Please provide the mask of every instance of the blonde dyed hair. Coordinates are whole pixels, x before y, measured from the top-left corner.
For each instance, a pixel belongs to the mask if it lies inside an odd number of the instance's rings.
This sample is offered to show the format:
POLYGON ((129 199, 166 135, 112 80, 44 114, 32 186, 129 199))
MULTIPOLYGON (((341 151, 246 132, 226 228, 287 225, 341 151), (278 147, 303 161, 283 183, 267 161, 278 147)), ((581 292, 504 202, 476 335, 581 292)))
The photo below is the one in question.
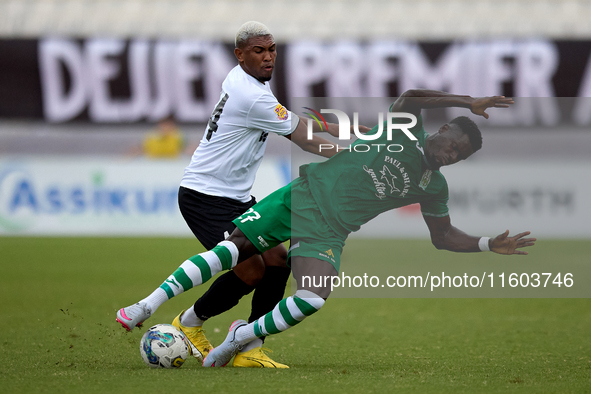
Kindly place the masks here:
POLYGON ((250 21, 243 24, 238 31, 235 37, 235 48, 241 48, 246 44, 250 38, 264 36, 272 35, 269 29, 263 24, 259 22, 255 21, 250 21))

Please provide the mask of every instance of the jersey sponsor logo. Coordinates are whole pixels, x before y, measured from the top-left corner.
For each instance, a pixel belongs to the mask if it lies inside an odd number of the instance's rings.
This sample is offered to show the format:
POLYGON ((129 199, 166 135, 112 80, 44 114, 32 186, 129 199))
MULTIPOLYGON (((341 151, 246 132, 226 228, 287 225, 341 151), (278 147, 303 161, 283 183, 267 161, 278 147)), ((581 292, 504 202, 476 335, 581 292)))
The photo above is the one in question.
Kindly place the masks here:
POLYGON ((426 189, 430 182, 432 173, 432 170, 427 169, 423 174, 423 175, 418 186, 424 190, 426 190, 426 189))
POLYGON ((288 113, 287 109, 280 104, 278 104, 275 108, 274 110, 277 115, 277 118, 280 120, 287 120, 288 118, 288 113))
POLYGON ((388 185, 390 188, 390 195, 398 194, 396 197, 405 197, 410 189, 410 178, 403 165, 403 163, 386 155, 384 160, 395 167, 393 169, 387 165, 383 166, 382 170, 378 170, 381 175, 379 179, 374 170, 365 165, 362 168, 371 176, 377 193, 375 194, 380 200, 387 197, 386 193, 388 185), (394 184, 396 179, 398 179, 398 185, 403 188, 401 189, 394 184), (400 176, 394 175, 400 172, 400 176))
MULTIPOLYGON (((405 197, 408 192, 409 192, 410 188, 410 178, 404 167, 403 163, 398 160, 388 156, 385 156, 384 159, 386 162, 391 164, 395 167, 394 172, 399 172, 403 182, 403 190, 399 193, 398 197, 405 197)), ((397 191, 401 191, 398 188, 397 191)))
POLYGON ((375 194, 380 200, 384 198, 386 198, 385 189, 386 191, 386 184, 382 182, 379 181, 376 174, 374 170, 364 165, 363 168, 371 177, 372 179, 377 193, 375 194))
POLYGON ((382 170, 378 172, 382 175, 380 179, 383 179, 390 187, 390 193, 393 194, 394 192, 398 192, 400 191, 395 185, 394 180, 398 178, 393 174, 391 172, 388 166, 384 165, 382 170))

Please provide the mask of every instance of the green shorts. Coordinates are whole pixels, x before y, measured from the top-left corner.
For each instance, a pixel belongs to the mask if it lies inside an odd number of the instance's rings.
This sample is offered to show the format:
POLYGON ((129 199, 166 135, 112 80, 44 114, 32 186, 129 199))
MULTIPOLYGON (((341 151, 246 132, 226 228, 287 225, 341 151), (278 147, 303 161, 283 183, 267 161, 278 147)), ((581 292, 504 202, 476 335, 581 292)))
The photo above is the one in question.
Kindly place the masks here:
POLYGON ((257 248, 262 253, 286 241, 291 240, 288 258, 296 256, 317 258, 331 263, 339 272, 341 254, 347 237, 336 233, 327 224, 310 192, 307 181, 303 178, 298 178, 290 184, 274 192, 260 201, 233 222, 257 248))

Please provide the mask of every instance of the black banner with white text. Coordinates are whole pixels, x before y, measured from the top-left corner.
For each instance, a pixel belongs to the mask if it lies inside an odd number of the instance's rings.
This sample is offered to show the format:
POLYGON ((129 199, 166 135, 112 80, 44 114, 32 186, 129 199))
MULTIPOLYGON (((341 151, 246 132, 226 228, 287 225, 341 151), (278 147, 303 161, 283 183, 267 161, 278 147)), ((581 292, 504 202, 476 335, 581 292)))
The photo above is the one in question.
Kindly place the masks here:
MULTIPOLYGON (((52 122, 88 121, 98 123, 113 123, 152 122, 171 115, 181 123, 206 123, 219 97, 221 84, 229 70, 237 64, 231 44, 201 40, 89 39, 67 39, 45 38, 37 40, 0 40, 0 118, 20 118, 44 120, 52 122)), ((477 96, 502 95, 517 97, 591 97, 591 41, 508 40, 426 43, 409 41, 331 42, 292 42, 278 46, 278 57, 271 85, 276 97, 290 109, 291 97, 395 97, 410 88, 427 88, 477 96)), ((574 125, 591 125, 591 100, 581 100, 565 108, 544 99, 544 107, 524 108, 524 115, 511 120, 517 125, 552 125, 569 118, 574 125)))

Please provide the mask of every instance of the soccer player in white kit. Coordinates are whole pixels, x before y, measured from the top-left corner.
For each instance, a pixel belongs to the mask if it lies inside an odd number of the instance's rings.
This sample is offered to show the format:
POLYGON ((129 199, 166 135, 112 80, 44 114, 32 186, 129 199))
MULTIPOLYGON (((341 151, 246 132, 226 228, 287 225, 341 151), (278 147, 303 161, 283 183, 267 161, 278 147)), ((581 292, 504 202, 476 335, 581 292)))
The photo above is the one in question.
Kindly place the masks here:
MULTIPOLYGON (((330 142, 315 136, 308 140, 306 124, 280 104, 273 94, 268 83, 272 75, 276 55, 275 40, 266 26, 257 22, 246 22, 236 34, 235 54, 240 64, 232 69, 222 84, 221 95, 208 123, 204 136, 184 174, 179 192, 179 206, 185 220, 197 238, 209 250, 225 239, 236 228, 232 221, 256 203, 250 192, 265 149, 268 133, 272 132, 286 137, 303 149, 327 157, 337 154, 336 150, 319 149, 319 144, 330 142)), ((192 308, 182 311, 172 323, 185 333, 191 342, 193 355, 199 359, 206 357, 212 347, 204 334, 202 327, 205 320, 228 310, 237 304, 241 297, 255 289, 249 321, 254 321, 269 312, 282 299, 290 271, 287 265, 287 251, 283 245, 279 245, 260 255, 255 256, 218 278, 192 308), (263 277, 260 269, 252 268, 265 266, 263 277)), ((152 315, 158 306, 185 288, 194 286, 187 277, 188 282, 165 282, 149 296, 135 304, 118 311, 117 320, 129 331, 152 315)), ((262 350, 263 339, 255 339, 236 355, 233 365, 241 367, 289 368, 270 359, 262 350)), ((328 124, 328 132, 338 137, 338 124, 328 124)))

